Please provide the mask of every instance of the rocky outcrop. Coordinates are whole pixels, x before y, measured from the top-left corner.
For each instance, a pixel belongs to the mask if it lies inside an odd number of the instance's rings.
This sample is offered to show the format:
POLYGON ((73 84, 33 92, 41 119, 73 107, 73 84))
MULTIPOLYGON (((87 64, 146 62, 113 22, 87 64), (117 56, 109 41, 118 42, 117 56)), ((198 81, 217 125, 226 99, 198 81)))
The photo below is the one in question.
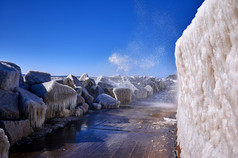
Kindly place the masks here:
POLYGON ((2 90, 0 89, 0 120, 15 120, 20 118, 19 110, 18 105, 18 94, 11 91, 2 90))
POLYGON ((30 71, 26 73, 25 79, 26 83, 27 83, 31 85, 38 84, 45 82, 51 81, 51 74, 44 72, 34 71, 30 71))
POLYGON ((19 106, 20 111, 22 114, 24 118, 29 119, 30 123, 32 128, 36 128, 41 127, 45 120, 45 116, 47 107, 41 98, 40 98, 34 94, 28 91, 21 88, 19 88, 18 91, 20 95, 19 96, 19 106))
POLYGON ((10 145, 12 145, 22 138, 27 136, 33 132, 33 130, 30 126, 30 121, 28 120, 22 120, 18 121, 0 121, 0 128, 3 128, 5 132, 5 133, 8 137, 8 139, 10 143, 10 145))
POLYGON ((115 99, 109 95, 105 94, 100 94, 96 99, 96 103, 98 103, 102 105, 102 108, 107 108, 105 109, 110 108, 119 108, 120 104, 120 101, 119 101, 115 99))
POLYGON ((33 92, 34 93, 38 96, 42 98, 48 107, 46 111, 46 117, 47 119, 59 116, 59 113, 64 110, 67 109, 72 109, 76 106, 77 100, 77 95, 76 91, 72 88, 68 86, 60 84, 53 80, 54 81, 46 82, 41 84, 33 85, 31 88, 33 92))
POLYGON ((127 88, 114 88, 113 91, 114 95, 116 99, 116 100, 120 101, 121 104, 130 104, 132 96, 132 93, 131 89, 127 88))
POLYGON ((238 107, 238 40, 238 0, 205 0, 192 22, 183 33, 176 43, 176 49, 175 54, 178 73, 179 88, 177 118, 177 140, 181 150, 181 157, 186 158, 213 158, 217 157, 222 158, 238 158, 238 107))
POLYGON ((19 86, 19 71, 17 69, 10 65, 3 62, 0 62, 0 89, 5 90, 15 90, 13 89, 19 86))

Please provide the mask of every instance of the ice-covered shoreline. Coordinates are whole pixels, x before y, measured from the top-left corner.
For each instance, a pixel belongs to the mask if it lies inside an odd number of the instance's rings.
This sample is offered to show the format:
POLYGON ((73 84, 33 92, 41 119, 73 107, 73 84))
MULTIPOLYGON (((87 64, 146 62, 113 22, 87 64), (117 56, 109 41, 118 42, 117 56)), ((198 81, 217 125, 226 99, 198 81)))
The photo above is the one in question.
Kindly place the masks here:
POLYGON ((99 110, 102 108, 119 108, 120 104, 128 104, 133 100, 150 97, 157 92, 165 90, 172 84, 176 83, 175 76, 171 76, 166 79, 159 79, 154 77, 138 76, 130 76, 132 77, 118 75, 109 77, 101 76, 96 79, 92 78, 85 74, 79 77, 70 74, 66 77, 52 77, 50 73, 35 71, 29 71, 26 75, 22 75, 20 67, 12 62, 0 61, 0 95, 2 99, 0 101, 0 129, 4 131, 0 133, 2 138, 0 141, 0 157, 8 157, 9 143, 11 146, 21 139, 35 132, 35 137, 39 137, 51 132, 56 129, 64 127, 69 121, 76 120, 89 110, 99 110), (43 123, 47 120, 47 124, 43 123))

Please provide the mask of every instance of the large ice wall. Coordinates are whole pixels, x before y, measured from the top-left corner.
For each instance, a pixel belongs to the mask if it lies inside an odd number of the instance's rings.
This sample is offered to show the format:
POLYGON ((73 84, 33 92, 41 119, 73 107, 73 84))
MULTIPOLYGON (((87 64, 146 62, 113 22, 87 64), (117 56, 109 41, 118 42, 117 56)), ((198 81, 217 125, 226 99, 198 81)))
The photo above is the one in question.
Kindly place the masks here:
POLYGON ((181 157, 186 158, 210 158, 214 157, 227 158, 238 158, 238 0, 206 0, 199 9, 195 17, 192 22, 183 33, 182 37, 177 40, 175 53, 179 84, 178 108, 177 112, 178 128, 178 143, 181 149, 181 157))

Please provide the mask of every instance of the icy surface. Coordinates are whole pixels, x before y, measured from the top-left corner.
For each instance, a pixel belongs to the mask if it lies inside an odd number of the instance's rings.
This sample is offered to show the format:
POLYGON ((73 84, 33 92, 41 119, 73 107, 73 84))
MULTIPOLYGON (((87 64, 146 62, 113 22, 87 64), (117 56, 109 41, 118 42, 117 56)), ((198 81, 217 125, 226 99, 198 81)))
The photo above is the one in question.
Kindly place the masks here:
POLYGON ((238 37, 238 0, 206 0, 198 10, 196 16, 192 22, 184 32, 182 36, 176 43, 176 62, 178 73, 179 89, 177 117, 178 123, 178 140, 181 150, 181 157, 186 158, 209 158, 213 157, 228 158, 238 158, 238 110, 238 37))
POLYGON ((72 88, 68 86, 60 84, 53 80, 54 81, 46 82, 41 84, 33 85, 32 88, 31 88, 34 93, 43 99, 47 106, 48 107, 46 111, 46 119, 52 118, 57 116, 60 112, 65 110, 66 109, 72 109, 76 106, 77 102, 77 92, 72 88))
POLYGON ((41 98, 40 98, 34 94, 28 91, 21 88, 19 88, 18 91, 20 95, 19 100, 19 105, 21 113, 23 114, 25 118, 29 119, 31 126, 31 127, 35 128, 39 127, 43 124, 45 120, 45 116, 47 107, 41 98))
POLYGON ((3 129, 0 128, 0 157, 3 158, 8 158, 8 153, 10 145, 8 139, 3 130, 3 129))
POLYGON ((132 95, 132 93, 131 89, 127 88, 114 88, 113 91, 115 98, 119 101, 120 101, 121 104, 130 104, 132 95))

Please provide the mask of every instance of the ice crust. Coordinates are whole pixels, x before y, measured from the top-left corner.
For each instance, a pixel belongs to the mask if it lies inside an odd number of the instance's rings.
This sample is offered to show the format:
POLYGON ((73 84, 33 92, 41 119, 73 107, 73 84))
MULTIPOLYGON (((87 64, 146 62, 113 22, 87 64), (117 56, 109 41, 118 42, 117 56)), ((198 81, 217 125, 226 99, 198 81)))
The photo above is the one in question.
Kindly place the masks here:
POLYGON ((8 158, 8 153, 10 146, 10 144, 7 137, 4 132, 4 130, 0 128, 0 157, 3 158, 8 158))
POLYGON ((192 22, 183 33, 183 35, 177 40, 175 54, 178 74, 179 86, 177 118, 178 136, 177 140, 181 150, 181 157, 186 158, 237 158, 238 156, 238 68, 238 0, 206 0, 199 9, 195 17, 192 22))

